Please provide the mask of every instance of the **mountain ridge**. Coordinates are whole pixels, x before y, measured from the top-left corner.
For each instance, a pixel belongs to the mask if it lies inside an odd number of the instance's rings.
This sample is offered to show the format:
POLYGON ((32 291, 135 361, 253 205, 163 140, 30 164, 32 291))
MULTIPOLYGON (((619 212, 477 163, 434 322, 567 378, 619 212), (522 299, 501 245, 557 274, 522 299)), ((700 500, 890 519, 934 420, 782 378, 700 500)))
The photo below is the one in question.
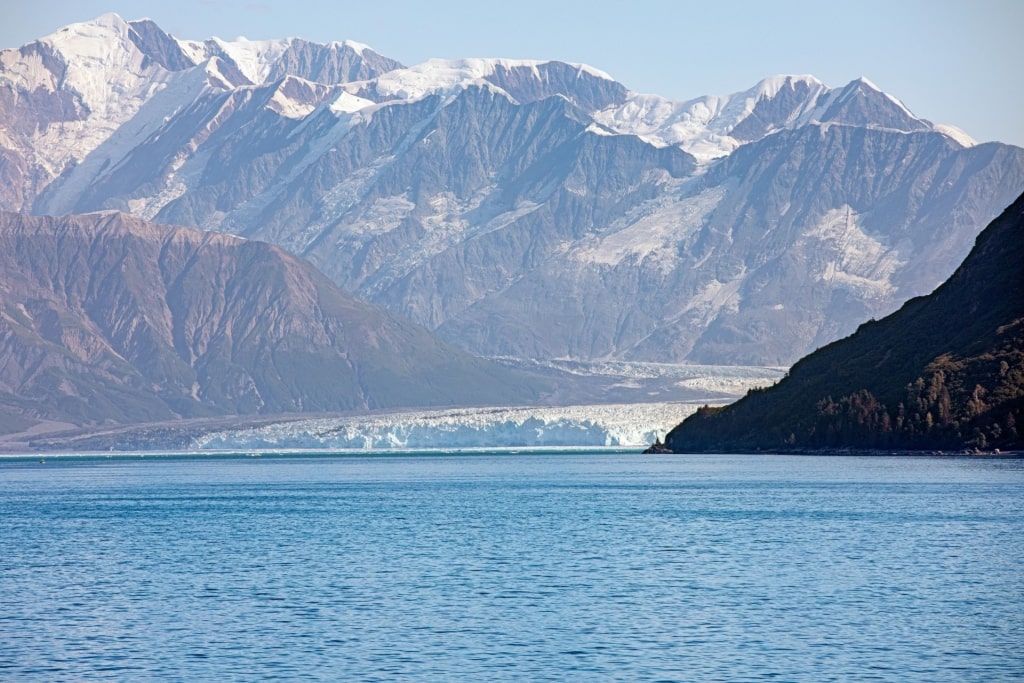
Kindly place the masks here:
POLYGON ((46 215, 114 209, 163 223, 184 224, 269 241, 308 259, 349 292, 410 318, 475 354, 549 358, 782 365, 937 286, 965 256, 976 233, 1024 188, 1024 149, 997 143, 975 144, 951 128, 932 124, 862 78, 834 89, 809 76, 771 77, 740 93, 677 102, 632 92, 596 68, 553 61, 485 59, 433 60, 407 68, 393 61, 369 64, 369 48, 347 46, 370 72, 343 69, 329 48, 296 41, 181 41, 144 22, 125 23, 118 30, 147 44, 143 52, 129 38, 116 43, 139 76, 121 75, 131 96, 94 122, 75 92, 60 89, 25 98, 10 73, 52 74, 39 62, 22 69, 20 51, 0 51, 0 111, 12 124, 0 147, 0 206, 46 215), (183 65, 173 46, 197 65, 173 73, 157 64, 183 65), (24 121, 51 121, 32 133, 24 121), (63 110, 74 114, 68 121, 51 119, 63 110))
POLYGON ((425 405, 445 406, 537 401, 544 382, 470 356, 437 340, 424 329, 343 293, 311 266, 275 246, 220 233, 153 224, 114 212, 67 217, 34 217, 0 212, 0 405, 8 423, 56 419, 81 425, 120 424, 209 416, 358 411, 425 405))

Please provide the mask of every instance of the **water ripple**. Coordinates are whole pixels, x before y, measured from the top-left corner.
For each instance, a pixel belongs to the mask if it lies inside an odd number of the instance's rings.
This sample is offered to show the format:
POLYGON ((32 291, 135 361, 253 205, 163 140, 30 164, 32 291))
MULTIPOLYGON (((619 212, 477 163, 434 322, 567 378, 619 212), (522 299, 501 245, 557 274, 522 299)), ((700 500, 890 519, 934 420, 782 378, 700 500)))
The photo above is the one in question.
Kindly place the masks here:
POLYGON ((640 457, 606 454, 532 457, 161 459, 0 464, 0 679, 21 681, 132 680, 264 680, 445 681, 452 680, 1009 681, 1023 678, 1024 590, 1024 467, 1014 460, 640 457))

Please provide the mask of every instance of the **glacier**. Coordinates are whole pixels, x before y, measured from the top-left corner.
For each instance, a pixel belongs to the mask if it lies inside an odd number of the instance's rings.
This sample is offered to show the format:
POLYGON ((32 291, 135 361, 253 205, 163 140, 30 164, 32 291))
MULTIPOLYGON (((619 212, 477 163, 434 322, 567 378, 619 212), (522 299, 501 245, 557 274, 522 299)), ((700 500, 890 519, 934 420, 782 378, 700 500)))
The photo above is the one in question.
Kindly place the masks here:
POLYGON ((294 420, 238 429, 226 429, 195 436, 188 448, 192 451, 287 450, 442 450, 492 448, 554 448, 605 447, 640 448, 664 437, 668 430, 707 401, 633 404, 583 405, 568 407, 456 409, 294 420))
POLYGON ((514 367, 553 374, 564 382, 569 375, 596 381, 607 389, 608 402, 553 406, 458 408, 285 419, 191 432, 187 444, 187 451, 340 450, 368 451, 563 448, 642 448, 664 438, 669 430, 703 405, 722 405, 737 399, 752 388, 772 385, 787 372, 781 367, 685 365, 642 362, 549 360, 541 361, 494 357, 495 361, 514 367), (652 386, 677 388, 660 400, 653 400, 652 386))

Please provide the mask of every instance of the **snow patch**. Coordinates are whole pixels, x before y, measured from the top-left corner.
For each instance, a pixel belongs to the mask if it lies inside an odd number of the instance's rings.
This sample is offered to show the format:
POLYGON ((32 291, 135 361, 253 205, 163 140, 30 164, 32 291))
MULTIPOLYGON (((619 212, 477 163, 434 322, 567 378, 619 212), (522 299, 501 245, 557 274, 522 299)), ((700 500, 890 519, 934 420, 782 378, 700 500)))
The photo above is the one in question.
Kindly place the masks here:
MULTIPOLYGON (((478 58, 448 60, 434 58, 408 68, 394 70, 384 74, 371 81, 378 95, 383 99, 393 99, 410 101, 418 100, 433 94, 452 92, 473 85, 491 88, 508 96, 505 92, 488 80, 500 68, 510 69, 525 68, 533 70, 538 80, 542 78, 539 68, 551 62, 536 60, 488 59, 478 58)), ((602 79, 613 80, 607 74, 584 64, 569 64, 581 73, 586 73, 602 79)))
MULTIPOLYGON (((125 161, 148 139, 160 134, 162 127, 183 108, 192 103, 207 86, 205 74, 197 69, 175 73, 161 90, 148 99, 128 121, 109 131, 107 137, 88 153, 78 165, 57 185, 50 186, 52 190, 44 208, 51 213, 72 213, 75 204, 88 187, 115 170, 125 161)), ((175 196, 129 200, 129 208, 134 214, 147 219, 152 218, 163 204, 185 192, 183 185, 175 196), (150 206, 158 204, 155 210, 137 208, 141 203, 150 206)), ((164 159, 154 159, 152 163, 163 163, 164 159)), ((179 163, 171 169, 177 171, 179 163)))
POLYGON ((365 211, 351 223, 352 232, 368 235, 377 235, 389 232, 398 227, 402 222, 416 207, 415 203, 409 200, 407 194, 380 198, 367 207, 365 211))
POLYGON ((207 60, 203 65, 204 72, 207 76, 207 80, 210 86, 224 90, 228 90, 237 87, 228 76, 220 69, 224 63, 221 58, 215 56, 207 60))
POLYGON ((375 103, 370 100, 362 98, 348 92, 343 91, 329 106, 330 110, 336 114, 350 114, 375 105, 375 103))
POLYGON ((698 318, 700 326, 707 326, 724 311, 734 313, 738 311, 741 298, 739 291, 744 281, 745 269, 734 280, 724 283, 714 279, 707 283, 697 295, 690 299, 677 317, 687 314, 695 314, 698 318))
MULTIPOLYGON (((472 64, 473 60, 464 60, 460 63, 434 59, 419 65, 405 69, 400 69, 385 73, 372 81, 374 91, 380 100, 416 101, 434 94, 456 92, 467 87, 476 86, 502 92, 508 98, 508 94, 484 78, 492 72, 480 65, 472 64)), ((366 86, 365 82, 347 86, 352 87, 366 86)))
POLYGON ((198 65, 208 60, 209 58, 207 46, 203 42, 194 40, 179 39, 175 38, 175 41, 186 57, 194 64, 198 65))
POLYGON ((601 125, 596 123, 592 123, 586 128, 586 132, 591 133, 596 135, 608 137, 615 136, 617 133, 608 129, 601 125))
MULTIPOLYGON (((480 234, 495 229, 494 219, 474 228, 465 217, 469 213, 475 211, 494 190, 496 186, 490 185, 482 188, 471 197, 461 199, 451 192, 442 192, 431 197, 420 207, 429 206, 433 211, 428 214, 421 213, 417 217, 424 230, 421 236, 408 242, 396 253, 372 276, 372 283, 364 283, 364 292, 378 292, 384 290, 397 280, 409 274, 429 259, 462 242, 471 234, 480 234)), ((408 215, 413 207, 411 203, 382 205, 374 205, 379 212, 376 217, 376 225, 386 227, 399 225, 408 215)), ((360 226, 361 218, 353 220, 346 217, 344 223, 345 236, 372 234, 360 226)), ((444 318, 437 318, 430 324, 440 324, 444 318)), ((511 214, 502 214, 496 221, 507 217, 511 214)))
POLYGON ((893 275, 906 261, 900 259, 898 251, 885 245, 865 232, 858 224, 859 215, 847 205, 828 212, 817 225, 813 226, 803 233, 803 243, 816 242, 820 244, 806 246, 807 253, 825 254, 814 267, 814 277, 820 281, 848 289, 864 299, 882 298, 890 295, 896 290, 891 281, 893 275))
POLYGON ((581 262, 615 267, 626 261, 641 261, 650 256, 664 270, 670 270, 678 265, 677 248, 680 243, 701 228, 707 216, 724 198, 727 188, 720 186, 709 189, 693 197, 679 198, 683 182, 666 182, 666 191, 662 196, 647 202, 610 227, 608 232, 583 244, 574 255, 581 262))
POLYGON ((277 88, 268 103, 269 108, 286 118, 298 120, 304 118, 317 109, 318 104, 315 100, 311 102, 303 102, 288 96, 285 92, 283 88, 277 88))
POLYGON ((150 80, 163 69, 150 63, 149 69, 143 69, 143 62, 148 61, 129 38, 130 26, 116 14, 108 13, 92 21, 72 24, 45 38, 41 42, 48 43, 63 57, 67 69, 61 87, 78 93, 92 114, 112 113, 123 108, 123 99, 135 99, 150 86, 150 80))
POLYGON ((783 75, 764 79, 752 88, 742 92, 724 96, 705 96, 687 101, 673 101, 656 95, 631 93, 624 103, 592 114, 597 122, 620 133, 636 135, 657 146, 678 146, 696 157, 700 161, 707 161, 729 154, 742 143, 728 135, 735 126, 750 115, 761 98, 774 98, 786 84, 803 83, 810 87, 806 108, 821 94, 828 91, 827 87, 812 76, 793 76, 783 75))
POLYGON ((241 36, 233 41, 225 41, 215 37, 211 39, 235 64, 239 69, 252 83, 257 85, 265 83, 270 71, 274 64, 289 47, 290 41, 286 39, 276 39, 252 41, 241 36))
POLYGON ((977 141, 963 130, 955 126, 947 124, 933 124, 933 129, 938 132, 952 139, 965 148, 969 148, 978 145, 977 141))
MULTIPOLYGON (((340 46, 348 48, 361 57, 368 51, 373 52, 372 48, 365 44, 351 40, 345 40, 340 43, 340 46)), ((333 46, 335 43, 332 43, 333 46)))

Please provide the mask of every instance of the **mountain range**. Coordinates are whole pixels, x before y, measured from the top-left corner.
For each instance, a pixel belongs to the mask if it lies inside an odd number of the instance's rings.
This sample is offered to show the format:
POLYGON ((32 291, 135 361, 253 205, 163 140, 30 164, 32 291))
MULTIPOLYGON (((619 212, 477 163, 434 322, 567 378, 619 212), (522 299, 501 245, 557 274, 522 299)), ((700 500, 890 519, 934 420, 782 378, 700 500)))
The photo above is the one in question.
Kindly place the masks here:
POLYGON ((979 231, 1024 189, 1024 149, 999 143, 978 144, 954 127, 930 123, 863 78, 833 89, 810 76, 772 76, 744 92, 681 102, 633 92, 596 68, 559 62, 497 59, 432 60, 408 68, 355 41, 319 44, 295 38, 263 41, 184 40, 170 36, 154 23, 104 15, 0 55, 0 209, 56 216, 114 210, 161 223, 185 225, 271 242, 313 263, 343 290, 402 315, 473 354, 522 358, 785 365, 938 286, 962 261, 979 231))
POLYGON ((755 450, 833 449, 987 449, 1024 450, 1024 234, 1024 194, 980 234, 972 251, 950 279, 929 295, 908 301, 900 310, 881 320, 864 323, 853 335, 824 347, 793 365, 787 377, 771 387, 754 391, 726 408, 703 408, 667 434, 664 446, 675 452, 739 452, 755 450))

